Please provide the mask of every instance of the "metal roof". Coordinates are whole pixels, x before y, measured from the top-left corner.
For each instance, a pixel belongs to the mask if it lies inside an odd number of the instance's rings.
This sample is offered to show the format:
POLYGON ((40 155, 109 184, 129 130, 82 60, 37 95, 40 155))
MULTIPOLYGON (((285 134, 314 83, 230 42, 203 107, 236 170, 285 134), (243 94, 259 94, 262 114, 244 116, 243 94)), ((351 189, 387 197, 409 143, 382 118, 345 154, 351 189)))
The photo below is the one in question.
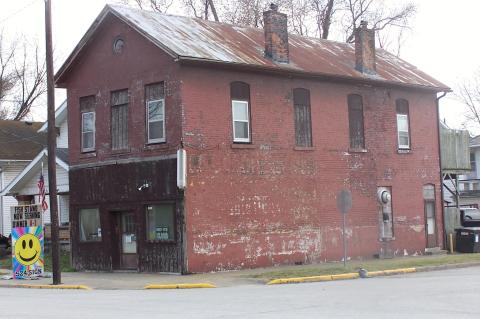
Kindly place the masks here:
POLYGON ((0 120, 0 160, 32 160, 46 145, 46 134, 38 133, 38 129, 42 126, 43 122, 28 122, 8 120, 0 120))
POLYGON ((212 62, 234 65, 255 67, 278 72, 301 73, 301 74, 359 81, 380 82, 387 84, 424 88, 436 91, 450 91, 449 87, 431 77, 414 66, 382 49, 376 49, 376 64, 377 74, 373 75, 363 74, 355 69, 355 50, 353 44, 344 43, 289 34, 289 63, 277 63, 264 56, 264 30, 258 28, 242 27, 199 19, 164 14, 136 9, 119 5, 107 5, 103 10, 64 64, 57 73, 56 80, 60 79, 70 66, 106 16, 112 14, 119 18, 176 59, 212 62))

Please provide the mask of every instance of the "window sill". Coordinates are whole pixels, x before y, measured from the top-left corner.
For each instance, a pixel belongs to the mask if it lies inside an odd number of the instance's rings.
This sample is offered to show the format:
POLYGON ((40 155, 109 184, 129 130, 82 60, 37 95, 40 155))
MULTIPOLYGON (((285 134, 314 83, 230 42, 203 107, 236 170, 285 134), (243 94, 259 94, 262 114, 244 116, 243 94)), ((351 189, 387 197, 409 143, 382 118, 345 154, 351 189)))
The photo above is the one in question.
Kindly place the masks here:
POLYGON ((305 147, 295 146, 294 149, 296 151, 313 151, 316 149, 312 146, 313 147, 305 147))
POLYGON ((79 157, 82 158, 89 158, 96 157, 96 152, 94 149, 93 151, 89 151, 81 152, 79 157))
POLYGON ((147 240, 147 243, 152 244, 175 244, 178 243, 174 240, 147 240))
POLYGON ((395 239, 395 237, 387 237, 383 238, 380 238, 380 241, 383 242, 387 242, 394 241, 395 239))
POLYGON ((167 149, 171 146, 167 144, 165 140, 164 142, 146 143, 143 148, 145 150, 154 150, 163 149, 167 149))
POLYGON ((367 149, 358 149, 354 148, 356 149, 349 148, 349 153, 366 153, 368 152, 367 149))
POLYGON ((411 149, 397 149, 397 153, 400 154, 410 154, 412 152, 411 149))
POLYGON ((113 155, 120 155, 127 154, 131 152, 131 149, 123 149, 119 150, 112 150, 110 154, 113 155))
POLYGON ((256 147, 256 146, 252 144, 242 143, 232 143, 231 146, 232 149, 255 149, 256 147))

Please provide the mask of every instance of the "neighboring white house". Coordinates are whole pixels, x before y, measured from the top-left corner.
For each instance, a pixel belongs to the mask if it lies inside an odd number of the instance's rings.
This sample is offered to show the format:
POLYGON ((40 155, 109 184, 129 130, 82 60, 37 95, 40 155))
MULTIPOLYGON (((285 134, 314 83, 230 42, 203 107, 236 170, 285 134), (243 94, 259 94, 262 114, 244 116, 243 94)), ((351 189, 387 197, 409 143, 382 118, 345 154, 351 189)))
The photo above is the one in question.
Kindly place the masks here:
POLYGON ((37 132, 43 123, 39 122, 27 122, 7 120, 0 120, 0 191, 2 192, 0 198, 0 234, 7 236, 10 234, 11 227, 10 216, 11 207, 17 205, 17 200, 11 196, 4 196, 3 191, 8 184, 38 155, 46 145, 46 134, 37 132))
MULTIPOLYGON (((48 160, 47 149, 43 148, 36 154, 35 158, 20 170, 18 173, 3 190, 1 195, 8 195, 16 197, 14 205, 23 204, 39 203, 39 196, 38 183, 41 173, 43 174, 47 198, 45 198, 49 204, 48 175, 48 160)), ((69 193, 68 172, 69 168, 68 161, 68 141, 67 112, 66 101, 56 110, 55 117, 55 124, 57 128, 57 139, 56 166, 59 221, 62 226, 69 223, 69 193)), ((49 209, 45 211, 43 218, 45 223, 50 223, 50 213, 49 209)), ((48 127, 46 123, 38 130, 38 134, 45 135, 48 127)))

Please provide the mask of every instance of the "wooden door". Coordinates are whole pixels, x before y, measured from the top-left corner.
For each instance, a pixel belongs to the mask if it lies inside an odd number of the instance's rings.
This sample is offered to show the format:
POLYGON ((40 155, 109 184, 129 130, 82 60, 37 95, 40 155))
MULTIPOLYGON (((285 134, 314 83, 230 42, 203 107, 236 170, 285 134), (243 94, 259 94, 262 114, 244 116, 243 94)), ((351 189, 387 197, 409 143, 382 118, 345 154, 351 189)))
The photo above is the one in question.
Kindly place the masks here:
POLYGON ((118 237, 120 241, 119 245, 120 251, 119 255, 120 257, 120 269, 138 269, 137 241, 136 226, 135 217, 133 213, 129 212, 121 212, 119 216, 120 222, 119 229, 120 233, 118 237))

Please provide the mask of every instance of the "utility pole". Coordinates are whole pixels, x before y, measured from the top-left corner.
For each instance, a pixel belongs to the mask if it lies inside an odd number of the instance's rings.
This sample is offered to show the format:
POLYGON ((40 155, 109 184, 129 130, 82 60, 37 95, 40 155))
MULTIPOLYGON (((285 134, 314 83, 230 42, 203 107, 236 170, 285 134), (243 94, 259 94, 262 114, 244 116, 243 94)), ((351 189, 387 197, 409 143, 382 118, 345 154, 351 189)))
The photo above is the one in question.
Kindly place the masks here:
POLYGON ((45 0, 45 26, 46 48, 47 84, 48 135, 47 137, 48 155, 48 167, 49 189, 51 228, 51 238, 53 285, 57 285, 61 283, 61 277, 59 257, 59 234, 58 211, 57 195, 56 174, 56 137, 55 114, 54 84, 53 65, 52 33, 51 18, 51 0, 45 0))

